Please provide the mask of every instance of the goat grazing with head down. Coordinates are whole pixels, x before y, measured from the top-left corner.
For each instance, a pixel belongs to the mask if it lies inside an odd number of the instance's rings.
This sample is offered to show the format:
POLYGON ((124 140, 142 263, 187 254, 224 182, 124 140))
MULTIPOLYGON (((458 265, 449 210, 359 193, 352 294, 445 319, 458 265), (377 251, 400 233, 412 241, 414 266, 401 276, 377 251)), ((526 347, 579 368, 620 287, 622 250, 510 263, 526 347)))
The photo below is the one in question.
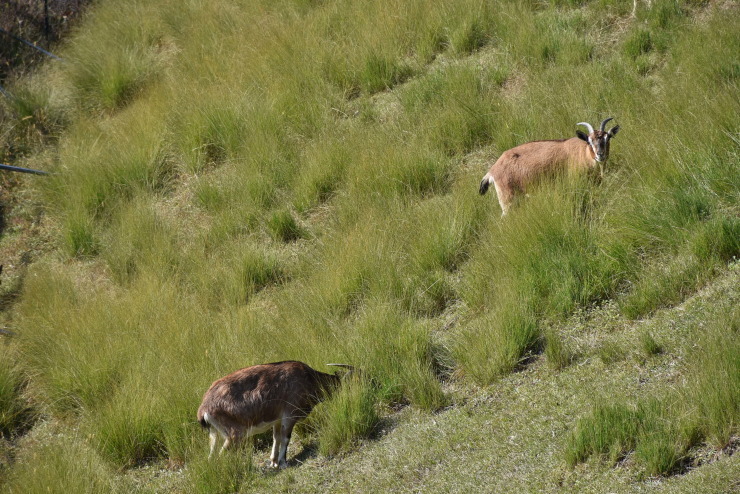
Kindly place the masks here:
POLYGON ((577 123, 588 128, 588 135, 578 130, 575 137, 568 139, 535 141, 522 144, 504 152, 481 180, 479 191, 481 195, 486 193, 491 184, 494 185, 502 211, 502 216, 507 214, 513 200, 518 195, 526 192, 528 188, 546 176, 566 170, 577 172, 586 172, 598 169, 603 175, 602 165, 608 160, 610 140, 618 133, 619 126, 612 127, 609 131, 605 131, 606 124, 614 118, 609 117, 602 122, 599 130, 595 130, 588 122, 577 123))
MULTIPOLYGON (((298 421, 308 416, 314 406, 337 388, 342 378, 338 375, 319 372, 304 363, 295 361, 285 361, 248 367, 234 372, 214 382, 206 392, 197 413, 198 420, 204 428, 209 429, 210 443, 209 458, 215 450, 218 434, 224 439, 221 452, 239 441, 273 428, 273 444, 270 458, 272 467, 287 467, 286 454, 293 428, 298 421)), ((352 367, 344 364, 328 364, 347 368, 352 372, 352 367)))

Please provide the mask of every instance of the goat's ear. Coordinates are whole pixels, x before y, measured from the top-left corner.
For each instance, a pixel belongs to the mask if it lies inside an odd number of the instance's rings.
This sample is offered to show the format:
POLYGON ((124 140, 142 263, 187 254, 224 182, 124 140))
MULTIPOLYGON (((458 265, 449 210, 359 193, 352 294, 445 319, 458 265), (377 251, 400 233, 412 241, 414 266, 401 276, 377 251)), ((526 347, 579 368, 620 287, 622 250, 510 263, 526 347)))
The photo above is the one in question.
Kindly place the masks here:
POLYGON ((579 130, 577 130, 576 133, 577 137, 582 140, 588 142, 588 136, 583 132, 579 130))
POLYGON ((619 130, 620 127, 618 125, 614 127, 608 132, 609 137, 611 138, 615 136, 619 130))

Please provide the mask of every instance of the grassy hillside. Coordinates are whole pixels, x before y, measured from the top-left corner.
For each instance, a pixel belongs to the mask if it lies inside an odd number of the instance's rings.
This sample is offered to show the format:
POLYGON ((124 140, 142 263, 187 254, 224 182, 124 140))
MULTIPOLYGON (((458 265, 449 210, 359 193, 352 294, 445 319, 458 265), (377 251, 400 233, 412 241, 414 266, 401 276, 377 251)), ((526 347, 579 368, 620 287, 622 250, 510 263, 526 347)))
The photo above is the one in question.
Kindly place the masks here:
POLYGON ((730 491, 737 487, 740 410, 740 324, 737 257, 740 253, 739 135, 740 11, 735 1, 667 1, 619 1, 255 0, 124 1, 97 1, 73 35, 57 51, 64 58, 15 83, 0 112, 0 159, 55 172, 53 176, 12 179, 0 245, 4 259, 0 323, 17 334, 0 345, 0 488, 8 492, 195 491, 455 491, 511 489, 730 491), (349 362, 363 369, 363 377, 317 409, 292 443, 289 471, 269 472, 262 438, 250 449, 206 463, 207 439, 194 418, 202 394, 214 379, 248 364, 298 358, 319 369, 327 362, 349 362), (494 197, 477 195, 477 184, 494 158, 518 142, 574 136, 576 121, 598 122, 612 115, 621 126, 600 184, 576 176, 554 180, 519 203, 504 221, 494 197))

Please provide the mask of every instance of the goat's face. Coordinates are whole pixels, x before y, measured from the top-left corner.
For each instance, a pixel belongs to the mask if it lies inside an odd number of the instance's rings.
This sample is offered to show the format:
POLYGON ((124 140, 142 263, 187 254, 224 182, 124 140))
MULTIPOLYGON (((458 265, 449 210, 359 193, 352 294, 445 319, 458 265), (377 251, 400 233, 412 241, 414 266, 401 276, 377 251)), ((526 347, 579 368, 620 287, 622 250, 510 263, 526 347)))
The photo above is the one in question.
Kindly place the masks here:
POLYGON ((588 142, 593 151, 597 162, 603 162, 607 161, 609 154, 610 140, 613 135, 611 132, 606 132, 598 130, 588 136, 588 142))
POLYGON ((607 161, 609 154, 609 148, 610 140, 616 135, 619 130, 619 126, 616 126, 607 132, 604 129, 606 123, 613 119, 609 118, 602 122, 600 130, 595 130, 587 123, 580 123, 577 125, 585 125, 590 130, 588 135, 580 131, 575 132, 579 138, 587 142, 593 151, 595 160, 598 162, 603 162, 607 161))

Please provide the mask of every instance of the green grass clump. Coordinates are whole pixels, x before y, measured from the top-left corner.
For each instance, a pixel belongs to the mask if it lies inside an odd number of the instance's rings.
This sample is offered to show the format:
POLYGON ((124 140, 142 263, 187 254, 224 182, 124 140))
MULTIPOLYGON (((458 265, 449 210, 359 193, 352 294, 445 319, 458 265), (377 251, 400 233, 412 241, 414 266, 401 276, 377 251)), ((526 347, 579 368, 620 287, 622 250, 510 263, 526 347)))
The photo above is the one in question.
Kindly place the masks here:
POLYGON ((659 354, 663 352, 663 347, 660 343, 656 341, 652 334, 646 330, 641 332, 639 336, 639 345, 642 352, 646 357, 650 357, 659 354))
POLYGON ((376 53, 372 52, 367 55, 364 66, 359 79, 361 88, 369 93, 373 93, 387 89, 405 81, 412 75, 412 69, 408 66, 393 59, 390 59, 376 53))
POLYGON ((582 208, 590 190, 584 182, 567 180, 551 190, 532 197, 505 221, 488 225, 482 246, 477 249, 471 261, 466 267, 466 284, 461 295, 471 307, 480 308, 485 314, 480 320, 486 322, 473 324, 463 331, 458 360, 466 371, 469 365, 477 368, 475 375, 492 377, 510 372, 531 353, 539 350, 542 320, 563 318, 577 307, 600 300, 614 288, 607 273, 619 266, 619 259, 606 258, 598 253, 599 236, 595 227, 582 218, 582 208), (475 341, 482 341, 470 351, 466 349, 475 341), (523 242, 529 246, 528 250, 520 249, 523 242), (490 369, 481 375, 481 369, 490 369))
MULTIPOLYGON (((706 218, 695 226, 695 230, 673 259, 661 259, 652 265, 647 265, 631 292, 621 299, 621 310, 630 317, 638 317, 658 308, 676 303, 681 300, 712 276, 717 269, 725 265, 740 253, 740 223, 736 218, 728 217, 706 218)), ((692 211, 696 211, 692 205, 692 211)))
POLYGON ((651 36, 650 31, 645 29, 636 29, 630 36, 625 43, 624 48, 624 53, 634 60, 642 55, 650 52, 653 48, 653 42, 651 36))
POLYGON ((279 240, 283 242, 292 242, 301 238, 305 237, 306 233, 296 221, 292 213, 287 210, 277 210, 269 218, 267 225, 270 232, 276 240, 279 240))
POLYGON ((568 366, 575 361, 578 355, 577 351, 567 342, 552 330, 545 334, 545 345, 544 352, 548 362, 551 367, 556 370, 560 370, 568 366))
POLYGON ((673 27, 685 16, 686 10, 686 6, 681 2, 670 0, 659 0, 654 3, 651 8, 641 11, 641 15, 645 17, 649 24, 663 29, 673 27))
POLYGON ((3 486, 3 492, 14 493, 18 492, 29 493, 63 493, 76 492, 90 494, 105 492, 130 492, 134 486, 126 480, 118 478, 110 468, 84 440, 78 437, 55 436, 51 434, 40 441, 35 441, 19 460, 3 486))
POLYGON ((329 456, 348 451, 355 447, 358 440, 371 436, 379 420, 376 402, 376 397, 371 383, 348 378, 342 386, 325 404, 317 409, 310 421, 318 426, 319 453, 329 456))
POLYGON ((497 96, 501 81, 510 68, 511 62, 502 58, 496 68, 489 71, 478 67, 463 66, 452 69, 443 69, 409 85, 402 94, 402 102, 408 110, 412 112, 410 116, 424 129, 424 144, 449 156, 468 152, 488 142, 495 133, 497 124, 494 116, 504 110, 502 102, 497 96))
POLYGON ((160 218, 152 204, 147 204, 148 199, 134 200, 122 208, 116 222, 109 231, 109 235, 101 249, 101 257, 105 259, 115 280, 123 284, 129 283, 142 271, 155 270, 164 278, 171 277, 178 271, 179 253, 176 247, 176 236, 165 220, 160 218))
MULTIPOLYGON (((52 177, 47 192, 50 200, 71 219, 70 228, 77 228, 88 223, 108 220, 116 209, 140 193, 155 194, 167 189, 174 173, 162 138, 163 126, 155 106, 142 101, 121 114, 115 122, 93 123, 86 120, 78 122, 60 145, 60 158, 69 169, 52 177), (123 129, 131 128, 130 133, 123 129)), ((77 233, 70 236, 80 237, 77 233)))
POLYGON ((374 391, 376 400, 392 404, 409 403, 426 410, 436 410, 443 406, 447 401, 435 374, 435 363, 429 327, 405 315, 385 302, 381 300, 369 302, 367 309, 363 311, 354 326, 354 331, 347 334, 349 340, 346 344, 349 361, 361 369, 373 382, 376 387, 374 391), (357 341, 364 341, 364 347, 355 346, 357 341))
POLYGON ((243 492, 248 489, 256 473, 252 462, 251 441, 237 450, 227 454, 219 455, 211 459, 207 459, 207 453, 202 454, 201 457, 191 462, 187 477, 187 487, 189 491, 205 494, 228 494, 238 492, 243 492))
POLYGON ((66 216, 63 220, 63 242, 68 253, 72 256, 81 258, 95 256, 99 251, 99 246, 100 240, 95 230, 95 224, 88 213, 80 208, 68 211, 66 216))
POLYGON ((107 3, 95 7, 95 16, 99 21, 78 34, 78 42, 70 46, 64 56, 70 61, 63 69, 73 91, 76 102, 82 109, 111 112, 119 109, 133 101, 138 93, 155 80, 168 53, 162 41, 166 31, 161 23, 160 8, 129 2, 126 7, 131 15, 142 16, 146 21, 136 26, 116 19, 116 9, 107 3))
POLYGON ((740 426, 740 361, 738 354, 740 339, 738 332, 740 311, 733 307, 718 312, 707 331, 699 336, 699 352, 692 356, 686 385, 664 397, 641 400, 636 406, 617 404, 596 404, 589 415, 580 419, 565 449, 566 462, 572 467, 592 456, 603 457, 615 462, 632 452, 642 472, 647 476, 668 475, 680 470, 691 448, 706 441, 720 450, 727 445, 740 426))
POLYGON ((649 476, 669 475, 681 468, 681 464, 684 459, 689 448, 697 444, 700 439, 696 427, 692 425, 685 415, 675 413, 680 409, 679 404, 666 400, 647 400, 641 403, 640 407, 644 412, 641 432, 638 437, 634 452, 635 458, 642 469, 643 474, 649 476))
POLYGON ((698 353, 694 359, 692 378, 686 391, 687 397, 698 407, 699 427, 703 435, 709 443, 718 448, 725 447, 740 428, 740 310, 733 308, 722 314, 711 323, 707 335, 703 338, 698 353))
POLYGON ((622 361, 627 357, 625 349, 617 343, 612 341, 607 341, 598 346, 597 354, 602 362, 607 365, 622 361))
POLYGON ((315 145, 308 150, 303 169, 296 185, 295 192, 296 197, 295 204, 300 213, 325 203, 333 197, 338 189, 342 186, 348 164, 352 155, 348 144, 343 140, 334 140, 329 142, 322 142, 321 146, 315 145))
POLYGON ((289 272, 284 262, 272 251, 263 247, 237 242, 227 242, 205 255, 211 262, 190 274, 194 291, 206 300, 211 307, 218 308, 243 306, 258 292, 270 286, 280 284, 289 278, 289 272))
POLYGON ((588 417, 579 420, 572 435, 566 451, 566 461, 571 467, 593 455, 604 457, 613 463, 621 459, 629 451, 634 449, 641 422, 643 418, 639 410, 627 405, 619 404, 597 405, 588 417))
POLYGON ((536 319, 533 314, 522 311, 522 306, 527 305, 526 299, 520 299, 518 304, 512 299, 505 306, 508 310, 501 307, 472 322, 464 328, 453 349, 453 356, 465 373, 478 382, 489 383, 517 369, 528 356, 536 349, 540 342, 536 319))
POLYGON ((589 416, 579 420, 566 448, 566 462, 572 467, 593 455, 606 459, 612 463, 620 461, 633 451, 635 459, 640 466, 644 474, 650 476, 670 474, 677 468, 688 448, 694 444, 695 436, 685 433, 681 422, 676 422, 674 405, 658 400, 649 400, 636 407, 620 404, 597 405, 589 416))
POLYGON ((95 410, 95 419, 88 421, 88 436, 102 456, 112 463, 125 468, 143 464, 165 455, 167 451, 162 428, 163 404, 153 407, 155 400, 147 400, 150 408, 139 406, 135 408, 126 408, 121 404, 138 402, 142 405, 141 400, 137 400, 137 394, 148 390, 145 385, 132 390, 135 385, 126 385, 124 389, 118 389, 114 397, 105 405, 95 410))
POLYGON ((449 39, 449 44, 453 52, 458 55, 463 55, 471 53, 485 46, 489 39, 488 27, 490 24, 490 20, 485 18, 487 12, 483 11, 483 17, 476 17, 470 20, 451 33, 449 39))

